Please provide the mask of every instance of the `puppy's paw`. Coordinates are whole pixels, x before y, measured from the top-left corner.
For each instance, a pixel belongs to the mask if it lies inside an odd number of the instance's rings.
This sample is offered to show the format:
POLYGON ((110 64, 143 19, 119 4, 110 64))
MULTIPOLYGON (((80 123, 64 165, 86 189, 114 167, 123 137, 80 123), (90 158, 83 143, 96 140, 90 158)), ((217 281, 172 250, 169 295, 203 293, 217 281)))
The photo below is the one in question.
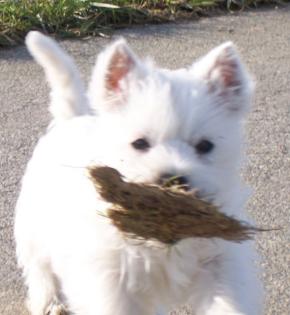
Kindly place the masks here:
POLYGON ((46 315, 69 315, 69 313, 65 306, 62 304, 53 302, 48 308, 46 312, 46 315))

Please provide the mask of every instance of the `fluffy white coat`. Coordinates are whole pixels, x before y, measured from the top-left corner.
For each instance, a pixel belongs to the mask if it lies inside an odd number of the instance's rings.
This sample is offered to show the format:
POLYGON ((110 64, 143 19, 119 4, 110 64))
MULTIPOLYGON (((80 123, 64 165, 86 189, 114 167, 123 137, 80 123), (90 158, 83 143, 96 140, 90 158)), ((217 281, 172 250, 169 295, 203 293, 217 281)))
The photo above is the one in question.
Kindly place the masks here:
POLYGON ((250 242, 238 244, 217 239, 187 239, 169 248, 153 242, 137 245, 123 238, 119 232, 106 218, 97 215, 97 210, 105 213, 109 205, 99 197, 87 175, 86 167, 90 165, 107 165, 118 169, 128 181, 155 183, 164 174, 174 174, 186 176, 191 186, 197 188, 202 195, 221 207, 224 212, 244 219, 243 207, 246 200, 246 193, 240 182, 239 171, 242 147, 242 121, 249 108, 252 91, 252 83, 232 44, 226 43, 216 48, 189 68, 172 71, 157 68, 152 63, 139 60, 129 48, 124 40, 118 40, 101 53, 97 60, 87 95, 73 62, 54 41, 37 32, 30 32, 26 41, 29 51, 44 69, 52 91, 50 109, 53 119, 46 133, 37 144, 24 176, 20 196, 17 204, 15 222, 15 233, 18 260, 28 287, 28 305, 32 315, 58 314, 61 302, 65 303, 74 315, 149 315, 164 314, 174 307, 186 303, 190 303, 196 315, 259 315, 261 303, 260 288, 254 264, 255 252, 250 242), (198 152, 197 145, 205 139, 215 146, 210 152, 198 152), (148 149, 140 150, 131 145, 138 139, 145 139, 148 149))

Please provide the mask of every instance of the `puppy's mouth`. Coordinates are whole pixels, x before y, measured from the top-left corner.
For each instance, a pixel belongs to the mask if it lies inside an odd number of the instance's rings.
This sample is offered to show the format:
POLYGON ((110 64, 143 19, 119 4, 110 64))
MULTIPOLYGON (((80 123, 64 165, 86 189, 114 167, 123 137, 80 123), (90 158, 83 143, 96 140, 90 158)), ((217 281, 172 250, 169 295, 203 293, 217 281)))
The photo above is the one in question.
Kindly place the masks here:
POLYGON ((160 187, 165 188, 172 189, 170 190, 185 192, 194 195, 196 198, 204 200, 210 203, 214 202, 216 194, 212 192, 211 193, 192 184, 189 179, 185 176, 182 176, 177 175, 173 176, 163 176, 161 180, 159 178, 158 184, 160 187))
POLYGON ((180 176, 176 175, 174 176, 164 176, 158 180, 158 185, 162 187, 163 188, 170 188, 170 189, 182 191, 189 192, 193 189, 185 176, 180 176))
MULTIPOLYGON (((144 180, 144 178, 138 177, 131 179, 132 182, 148 185, 156 185, 163 188, 168 189, 175 191, 184 192, 184 193, 193 195, 197 198, 206 201, 210 203, 215 203, 217 192, 212 190, 205 189, 196 185, 188 176, 184 175, 174 175, 166 173, 157 177, 144 180)), ((130 180, 125 177, 124 180, 129 182, 130 180)))

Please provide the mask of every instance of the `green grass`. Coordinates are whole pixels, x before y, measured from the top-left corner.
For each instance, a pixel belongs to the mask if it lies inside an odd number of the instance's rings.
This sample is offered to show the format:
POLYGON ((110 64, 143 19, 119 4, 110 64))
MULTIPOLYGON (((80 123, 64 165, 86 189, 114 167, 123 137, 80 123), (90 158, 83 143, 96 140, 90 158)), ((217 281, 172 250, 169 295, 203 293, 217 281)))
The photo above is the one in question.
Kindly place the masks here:
POLYGON ((0 46, 8 46, 15 45, 22 42, 26 34, 30 30, 40 30, 46 33, 50 33, 62 38, 73 37, 81 37, 91 35, 100 35, 108 33, 114 28, 118 28, 134 24, 139 24, 151 22, 160 22, 183 16, 192 16, 203 9, 221 5, 230 9, 232 4, 242 7, 246 1, 254 2, 259 0, 135 0, 131 1, 127 0, 106 0, 100 1, 78 0, 13 0, 0 0, 0 46))

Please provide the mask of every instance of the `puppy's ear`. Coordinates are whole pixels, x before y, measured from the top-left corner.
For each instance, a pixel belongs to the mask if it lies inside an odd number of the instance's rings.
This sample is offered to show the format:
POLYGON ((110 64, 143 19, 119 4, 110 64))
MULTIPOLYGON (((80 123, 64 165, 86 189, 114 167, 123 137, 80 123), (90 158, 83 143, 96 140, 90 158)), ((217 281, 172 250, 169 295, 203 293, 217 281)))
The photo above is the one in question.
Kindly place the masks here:
POLYGON ((120 39, 114 43, 98 56, 96 64, 93 73, 89 88, 89 96, 92 105, 96 111, 105 110, 109 110, 123 105, 126 101, 131 86, 141 77, 142 73, 141 66, 138 59, 128 46, 124 39, 120 39))
POLYGON ((72 58, 52 39, 36 31, 30 31, 25 39, 26 45, 31 54, 39 64, 43 67, 49 84, 51 88, 50 99, 51 99, 50 110, 55 121, 62 121, 72 118, 76 116, 90 114, 90 109, 87 100, 84 87, 78 70, 72 58))
POLYGON ((231 42, 227 42, 212 50, 204 57, 193 65, 191 70, 194 76, 205 81, 209 93, 217 97, 217 104, 223 105, 233 112, 239 112, 243 113, 247 111, 250 104, 250 100, 253 92, 253 83, 240 59, 240 58, 234 46, 231 42))

